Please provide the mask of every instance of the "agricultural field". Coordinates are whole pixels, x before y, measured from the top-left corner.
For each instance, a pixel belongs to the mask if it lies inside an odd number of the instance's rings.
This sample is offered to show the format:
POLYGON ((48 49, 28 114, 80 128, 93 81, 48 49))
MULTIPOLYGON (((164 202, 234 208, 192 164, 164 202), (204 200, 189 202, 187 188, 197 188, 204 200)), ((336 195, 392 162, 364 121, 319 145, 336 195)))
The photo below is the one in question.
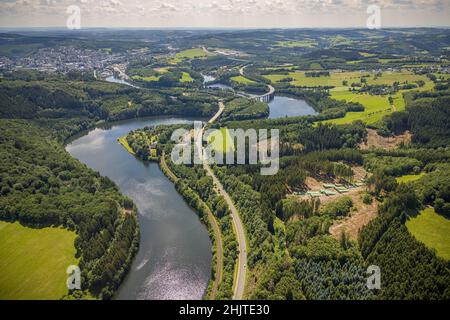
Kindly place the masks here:
POLYGON ((131 77, 133 80, 148 81, 146 82, 158 81, 160 77, 161 76, 149 76, 145 77, 137 75, 135 75, 131 77))
POLYGON ((291 65, 287 65, 285 66, 269 67, 261 68, 258 70, 271 71, 288 70, 293 70, 297 68, 296 66, 291 65))
POLYGON ((396 111, 404 110, 405 104, 401 91, 392 96, 394 101, 393 107, 391 107, 387 96, 378 96, 374 95, 353 93, 348 91, 331 91, 331 98, 338 100, 344 100, 348 102, 360 102, 366 109, 362 112, 349 112, 342 118, 335 119, 324 121, 326 123, 343 124, 350 123, 357 120, 361 120, 368 124, 372 124, 378 122, 386 115, 396 111))
POLYGON ((169 63, 173 64, 177 64, 183 61, 183 60, 187 60, 199 58, 204 58, 208 56, 208 54, 201 48, 193 48, 191 49, 184 50, 182 51, 177 53, 174 58, 170 59, 169 63))
POLYGON ((305 75, 305 71, 299 71, 297 72, 291 72, 286 75, 278 74, 265 75, 264 77, 273 82, 278 82, 283 79, 288 78, 295 79, 290 83, 296 86, 317 87, 321 86, 323 87, 327 86, 329 87, 333 86, 335 91, 347 90, 352 83, 359 83, 361 78, 365 77, 368 85, 391 85, 397 81, 401 83, 406 82, 412 83, 421 80, 425 81, 426 85, 420 89, 427 90, 432 87, 432 83, 425 75, 416 75, 409 71, 389 72, 383 72, 381 76, 376 77, 375 73, 365 72, 331 72, 330 76, 308 77, 305 75), (349 85, 344 85, 342 81, 347 81, 349 85))
POLYGON ((231 80, 238 83, 247 85, 248 84, 256 84, 256 82, 247 78, 243 76, 235 76, 230 78, 231 80))
POLYGON ((405 223, 410 233, 413 234, 416 239, 424 243, 428 247, 436 250, 437 255, 447 260, 450 260, 450 219, 446 218, 441 215, 437 214, 433 208, 427 208, 421 212, 418 216, 411 218, 405 223))
POLYGON ((162 67, 154 68, 146 66, 147 67, 137 68, 133 68, 127 72, 129 73, 129 74, 133 80, 146 81, 150 82, 159 80, 161 76, 169 72, 170 72, 170 67, 162 67))
POLYGON ((0 300, 5 299, 59 299, 67 293, 66 281, 67 277, 66 270, 69 265, 77 265, 78 261, 75 257, 76 250, 74 246, 76 233, 60 228, 48 228, 36 229, 25 227, 17 222, 11 223, 0 221, 0 300))
POLYGON ((392 107, 389 102, 388 95, 371 95, 367 93, 363 94, 356 92, 349 91, 352 83, 359 83, 363 77, 368 85, 391 85, 395 82, 404 83, 414 83, 418 81, 423 81, 426 85, 411 90, 420 90, 418 91, 431 90, 434 84, 425 75, 417 75, 409 71, 389 72, 384 72, 380 75, 367 72, 332 72, 329 76, 311 77, 307 77, 304 71, 300 72, 291 72, 286 75, 276 74, 263 76, 273 82, 277 82, 288 77, 294 80, 290 83, 295 86, 318 87, 335 87, 330 90, 332 98, 338 100, 344 100, 348 102, 360 102, 365 108, 365 112, 348 112, 345 117, 337 119, 327 120, 326 123, 342 124, 349 123, 356 120, 361 120, 368 124, 373 124, 379 121, 386 115, 396 111, 402 111, 405 107, 405 103, 403 97, 403 93, 409 90, 401 90, 392 95, 393 101, 392 107))

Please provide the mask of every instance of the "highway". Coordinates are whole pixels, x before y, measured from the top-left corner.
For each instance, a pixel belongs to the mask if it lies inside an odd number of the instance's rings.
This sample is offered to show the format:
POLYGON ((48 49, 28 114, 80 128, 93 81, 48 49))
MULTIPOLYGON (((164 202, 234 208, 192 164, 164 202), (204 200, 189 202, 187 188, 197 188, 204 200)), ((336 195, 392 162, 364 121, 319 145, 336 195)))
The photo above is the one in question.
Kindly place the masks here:
MULTIPOLYGON (((231 198, 225 190, 223 186, 210 167, 206 158, 202 156, 203 160, 203 166, 208 176, 212 177, 215 188, 215 191, 224 198, 230 210, 231 215, 238 244, 238 265, 236 275, 234 281, 233 300, 242 300, 243 298, 246 280, 247 258, 247 249, 246 238, 243 224, 240 218, 239 213, 234 204, 231 198)), ((220 117, 225 107, 221 100, 219 103, 219 110, 208 122, 208 124, 212 124, 220 117)), ((205 128, 203 127, 199 136, 202 137, 205 128)), ((198 146, 202 144, 195 144, 198 146)))

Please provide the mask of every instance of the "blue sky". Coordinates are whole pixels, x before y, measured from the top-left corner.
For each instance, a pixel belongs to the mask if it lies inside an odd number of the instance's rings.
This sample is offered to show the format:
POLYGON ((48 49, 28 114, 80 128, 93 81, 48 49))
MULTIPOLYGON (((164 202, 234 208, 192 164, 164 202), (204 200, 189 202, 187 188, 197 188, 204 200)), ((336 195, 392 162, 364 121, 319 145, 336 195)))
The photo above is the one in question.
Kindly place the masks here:
POLYGON ((230 27, 234 28, 259 27, 365 27, 368 15, 366 11, 370 3, 380 6, 382 26, 387 27, 432 26, 450 26, 450 0, 162 0, 4 0, 0 0, 0 26, 6 27, 57 26, 65 26, 68 15, 66 11, 69 5, 78 5, 81 10, 81 27, 230 27))

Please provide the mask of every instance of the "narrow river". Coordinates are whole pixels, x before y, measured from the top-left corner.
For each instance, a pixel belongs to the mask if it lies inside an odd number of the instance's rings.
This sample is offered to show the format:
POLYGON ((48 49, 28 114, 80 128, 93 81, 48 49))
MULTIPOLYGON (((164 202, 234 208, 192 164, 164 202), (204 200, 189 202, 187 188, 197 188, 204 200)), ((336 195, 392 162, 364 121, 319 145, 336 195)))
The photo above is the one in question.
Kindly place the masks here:
POLYGON ((206 229, 200 222, 195 212, 189 208, 172 184, 163 174, 156 163, 144 163, 131 155, 117 142, 117 138, 134 129, 161 124, 189 123, 193 120, 167 117, 136 119, 115 123, 107 127, 93 130, 69 144, 66 149, 70 154, 88 166, 113 180, 119 187, 121 192, 133 199, 138 208, 141 235, 139 252, 138 252, 127 277, 117 293, 115 299, 202 299, 210 279, 211 255, 211 243, 206 229))

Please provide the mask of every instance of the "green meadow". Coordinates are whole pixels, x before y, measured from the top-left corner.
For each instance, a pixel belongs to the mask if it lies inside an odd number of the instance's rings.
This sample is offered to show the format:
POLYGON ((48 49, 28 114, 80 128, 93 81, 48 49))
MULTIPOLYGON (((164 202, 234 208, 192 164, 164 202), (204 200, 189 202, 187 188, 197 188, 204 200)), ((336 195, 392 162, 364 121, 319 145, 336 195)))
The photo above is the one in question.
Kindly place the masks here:
POLYGON ((150 76, 144 77, 136 75, 131 77, 134 80, 138 80, 151 82, 152 81, 158 81, 160 77, 161 76, 150 76))
POLYGON ((209 55, 201 48, 193 48, 191 49, 184 50, 182 51, 177 53, 174 58, 173 58, 169 61, 170 63, 175 64, 182 62, 183 60, 187 60, 206 57, 209 55))
POLYGON ((290 84, 297 86, 317 87, 322 86, 333 86, 335 90, 348 90, 350 84, 360 82, 361 77, 365 77, 369 85, 392 85, 395 81, 404 82, 408 82, 412 83, 421 80, 425 81, 426 85, 420 89, 425 90, 432 88, 432 83, 425 75, 416 75, 409 71, 389 72, 383 72, 381 76, 375 77, 374 73, 355 71, 357 72, 331 72, 330 76, 308 77, 305 75, 305 71, 299 71, 295 72, 291 72, 286 75, 278 74, 273 74, 265 75, 263 76, 273 82, 277 82, 288 77, 294 79, 290 84), (348 85, 344 86, 343 81, 347 81, 348 85))
POLYGON ((405 103, 403 97, 403 93, 409 90, 401 90, 393 95, 393 106, 390 105, 388 96, 361 94, 349 91, 349 89, 352 83, 359 83, 363 76, 368 85, 391 85, 397 81, 401 83, 413 83, 421 80, 425 82, 425 86, 411 90, 432 90, 433 84, 425 75, 417 75, 409 71, 389 72, 383 72, 381 76, 377 76, 373 73, 367 72, 332 72, 330 76, 308 77, 305 75, 305 71, 298 71, 296 72, 291 72, 286 75, 276 74, 272 74, 263 76, 273 82, 278 82, 283 79, 288 78, 292 78, 291 84, 296 86, 317 87, 335 87, 329 91, 332 98, 338 100, 344 100, 348 102, 356 102, 360 103, 365 107, 365 111, 361 112, 348 112, 345 117, 337 119, 327 120, 326 123, 343 124, 349 123, 357 120, 361 120, 368 124, 373 124, 379 121, 386 115, 396 111, 401 111, 405 109, 405 103), (348 82, 344 86, 344 81, 348 82))
POLYGON ((215 134, 209 136, 208 139, 208 143, 212 145, 213 149, 214 150, 218 152, 226 153, 234 151, 234 142, 232 138, 228 129, 226 128, 221 128, 219 132, 218 130, 215 134))
POLYGON ((37 229, 25 227, 17 222, 11 223, 0 221, 0 300, 47 299, 59 299, 67 293, 66 281, 68 276, 66 272, 68 266, 77 265, 78 261, 75 257, 76 250, 74 244, 76 236, 74 232, 59 228, 45 228, 37 229))
MULTIPOLYGON (((137 75, 135 75, 131 77, 133 80, 137 80, 151 82, 157 81, 160 79, 161 75, 170 72, 168 69, 164 68, 159 68, 154 71, 159 70, 157 75, 145 76, 145 77, 137 75)), ((181 76, 179 80, 179 81, 183 83, 186 82, 192 82, 194 81, 190 74, 187 72, 182 72, 181 76)))
POLYGON ((450 260, 450 220, 436 213, 433 208, 427 208, 421 212, 418 216, 409 219, 406 223, 408 229, 415 238, 423 243, 428 247, 436 250, 436 254, 446 260, 450 260))
POLYGON ((348 102, 360 102, 365 108, 365 110, 361 112, 347 112, 345 116, 346 117, 324 121, 326 123, 343 124, 350 123, 356 120, 361 120, 368 124, 372 124, 378 122, 386 115, 395 111, 400 111, 405 109, 405 103, 401 93, 399 92, 392 96, 394 100, 394 104, 395 110, 389 103, 388 96, 378 96, 366 94, 360 94, 347 91, 332 91, 330 96, 334 99, 339 100, 345 100, 348 102))
POLYGON ((419 180, 420 179, 426 174, 424 173, 419 173, 421 174, 413 175, 406 175, 396 178, 397 182, 400 183, 407 183, 419 180))
POLYGON ((192 82, 194 81, 190 74, 186 72, 182 72, 182 76, 180 80, 180 81, 184 83, 185 82, 192 82))
POLYGON ((242 84, 255 84, 256 82, 247 78, 243 76, 234 76, 236 77, 231 77, 230 79, 235 82, 242 84))
POLYGON ((125 136, 118 138, 119 145, 120 143, 130 154, 135 155, 135 153, 129 144, 126 138, 126 136, 125 136))

